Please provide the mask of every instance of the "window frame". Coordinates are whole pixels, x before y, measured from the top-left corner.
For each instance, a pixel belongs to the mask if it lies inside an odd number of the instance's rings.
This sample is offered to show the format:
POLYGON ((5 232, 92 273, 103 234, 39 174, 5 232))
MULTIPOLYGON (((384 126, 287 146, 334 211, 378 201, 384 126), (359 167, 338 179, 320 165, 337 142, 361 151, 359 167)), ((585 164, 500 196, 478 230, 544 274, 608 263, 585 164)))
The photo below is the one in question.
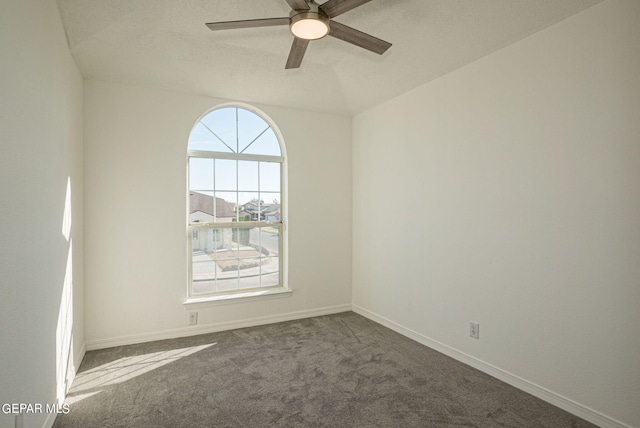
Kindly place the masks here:
MULTIPOLYGON (((187 284, 187 298, 183 303, 188 309, 234 301, 238 299, 249 300, 287 296, 291 293, 288 283, 287 261, 288 257, 288 240, 287 221, 288 217, 287 202, 287 158, 284 140, 280 131, 274 122, 264 113, 252 106, 241 103, 228 103, 216 106, 208 110, 197 119, 192 127, 187 141, 186 160, 186 220, 188 273, 187 284), (216 222, 214 217, 212 222, 203 223, 190 221, 190 193, 194 191, 190 184, 190 162, 191 158, 208 159, 224 159, 229 160, 278 163, 280 167, 280 221, 238 221, 240 203, 236 200, 236 221, 228 222, 216 222), (236 229, 275 227, 279 230, 279 252, 278 256, 279 284, 263 287, 199 293, 195 293, 193 289, 193 232, 205 230, 236 229), (188 149, 192 134, 196 127, 207 115, 224 108, 242 109, 256 115, 266 123, 274 133, 280 149, 280 156, 239 153, 231 153, 202 150, 194 150, 188 149)), ((238 114, 236 114, 236 128, 238 128, 238 114)), ((214 192, 214 207, 216 197, 214 192)))

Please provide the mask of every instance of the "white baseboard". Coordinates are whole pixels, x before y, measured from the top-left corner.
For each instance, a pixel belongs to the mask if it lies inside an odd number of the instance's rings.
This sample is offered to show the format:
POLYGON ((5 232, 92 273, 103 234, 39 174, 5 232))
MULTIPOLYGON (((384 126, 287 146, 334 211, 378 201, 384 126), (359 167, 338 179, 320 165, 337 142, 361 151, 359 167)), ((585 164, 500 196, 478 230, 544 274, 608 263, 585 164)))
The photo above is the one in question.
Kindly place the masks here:
POLYGON ((351 304, 344 304, 335 306, 306 310, 274 315, 226 322, 194 326, 157 332, 123 336, 104 339, 94 340, 86 342, 86 350, 88 351, 118 346, 142 343, 146 342, 184 337, 210 333, 240 328, 263 325, 337 313, 351 311, 351 304))
POLYGON ((432 339, 357 305, 352 304, 352 310, 359 314, 391 329, 426 346, 477 369, 549 403, 603 428, 633 428, 626 424, 547 389, 520 377, 432 339))

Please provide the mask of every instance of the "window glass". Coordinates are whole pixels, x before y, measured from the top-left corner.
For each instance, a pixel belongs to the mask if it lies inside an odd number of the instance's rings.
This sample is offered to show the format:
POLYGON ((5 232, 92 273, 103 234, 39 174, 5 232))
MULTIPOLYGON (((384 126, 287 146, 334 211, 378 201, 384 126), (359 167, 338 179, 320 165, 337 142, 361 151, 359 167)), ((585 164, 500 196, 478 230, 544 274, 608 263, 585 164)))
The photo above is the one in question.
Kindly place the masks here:
POLYGON ((259 162, 253 161, 238 161, 238 190, 243 191, 250 191, 257 192, 259 189, 258 185, 259 173, 259 162))
POLYGON ((270 127, 267 131, 262 134, 250 145, 244 149, 243 153, 250 154, 268 155, 275 156, 280 156, 281 154, 280 146, 277 138, 273 130, 270 127))
POLYGON ((227 147, 223 152, 230 152, 237 153, 237 148, 238 144, 237 139, 236 108, 224 108, 215 110, 204 117, 200 122, 217 140, 227 147))
POLYGON ((189 186, 190 190, 203 191, 208 191, 212 192, 214 188, 214 159, 198 158, 191 158, 189 161, 189 186))
POLYGON ((239 152, 245 152, 248 146, 253 144, 261 135, 267 131, 271 130, 270 126, 261 118, 253 113, 243 109, 238 109, 238 125, 239 147, 239 152))
POLYGON ((266 162, 260 162, 260 191, 280 191, 280 169, 281 165, 280 163, 266 162))

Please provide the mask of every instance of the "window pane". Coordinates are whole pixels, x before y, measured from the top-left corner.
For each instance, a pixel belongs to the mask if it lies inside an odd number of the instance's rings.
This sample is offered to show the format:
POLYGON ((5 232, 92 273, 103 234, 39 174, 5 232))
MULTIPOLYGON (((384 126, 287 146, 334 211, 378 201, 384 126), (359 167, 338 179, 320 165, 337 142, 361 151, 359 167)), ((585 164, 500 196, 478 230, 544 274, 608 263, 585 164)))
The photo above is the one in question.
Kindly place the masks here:
POLYGON ((232 153, 231 149, 221 142, 219 138, 215 136, 215 134, 202 123, 200 121, 194 128, 190 136, 188 148, 192 150, 216 151, 221 152, 232 153))
POLYGON ((216 291, 220 292, 238 290, 238 280, 237 275, 234 271, 234 275, 229 276, 218 279, 216 286, 216 291))
POLYGON ((221 277, 229 277, 230 273, 236 272, 233 276, 237 276, 237 272, 238 247, 237 243, 233 242, 229 247, 218 249, 216 257, 216 262, 218 266, 218 269, 221 273, 221 277))
POLYGON ((261 215, 262 205, 258 199, 259 195, 256 191, 255 193, 249 192, 243 192, 238 194, 239 217, 239 221, 259 221, 261 215))
POLYGON ((237 191, 237 160, 215 159, 215 187, 217 191, 237 191))
POLYGON ((280 163, 266 162, 260 162, 259 168, 260 170, 260 191, 272 191, 279 192, 281 189, 280 184, 281 180, 280 177, 281 165, 280 163))
POLYGON ((252 249, 248 245, 250 241, 250 235, 251 229, 247 228, 234 228, 232 231, 233 236, 232 237, 233 244, 235 245, 238 250, 237 257, 248 257, 251 255, 248 251, 252 249))
POLYGON ((236 115, 236 108, 223 108, 214 111, 205 116, 201 121, 207 127, 221 140, 228 146, 227 151, 237 152, 237 138, 236 115))
POLYGON ((192 248, 193 252, 200 252, 209 256, 210 260, 216 260, 216 252, 222 245, 222 230, 214 229, 203 229, 199 228, 197 229, 193 229, 192 234, 192 248))
POLYGON ((260 194, 260 198, 263 202, 262 216, 262 220, 267 221, 281 221, 281 216, 280 193, 274 192, 264 192, 260 194))
POLYGON ((268 257, 263 259, 261 282, 262 287, 276 286, 280 284, 279 261, 279 257, 268 257))
POLYGON ((261 266, 263 259, 263 254, 259 244, 260 240, 260 228, 252 228, 250 229, 238 229, 239 234, 245 233, 245 238, 241 243, 239 254, 239 287, 244 289, 249 288, 256 288, 260 286, 260 280, 261 266))
POLYGON ((215 260, 218 261, 218 265, 219 270, 225 272, 230 270, 228 269, 223 269, 227 266, 222 266, 219 262, 222 260, 234 259, 238 257, 238 248, 237 244, 233 240, 233 229, 229 228, 216 229, 218 235, 218 239, 219 243, 215 250, 215 260))
POLYGON ((259 190, 258 185, 258 166, 259 162, 249 161, 238 161, 238 189, 241 191, 249 191, 256 192, 259 190))
POLYGON ((190 191, 189 210, 189 219, 190 223, 206 223, 214 221, 213 200, 212 192, 202 192, 190 191))
POLYGON ((225 229, 212 229, 209 231, 211 234, 211 238, 212 243, 211 248, 209 254, 212 259, 217 260, 217 255, 220 250, 224 249, 227 244, 228 239, 226 239, 227 237, 225 234, 225 229))
POLYGON ((246 149, 246 147, 259 137, 263 132, 269 128, 269 125, 260 117, 254 113, 243 109, 238 109, 238 125, 239 147, 239 151, 241 152, 246 149))
POLYGON ((266 132, 259 137, 255 142, 245 149, 243 153, 250 154, 281 156, 281 152, 279 143, 273 129, 269 128, 266 132))
POLYGON ((192 267, 193 293, 202 293, 215 291, 215 278, 216 268, 215 263, 207 253, 206 249, 207 245, 207 230, 193 231, 192 252, 192 267))
POLYGON ((212 293, 217 291, 217 281, 213 280, 207 280, 201 281, 194 278, 193 283, 193 294, 207 294, 212 293))
POLYGON ((215 205, 216 212, 214 222, 230 222, 236 219, 237 193, 235 192, 216 192, 215 197, 216 207, 215 205))
POLYGON ((250 231, 250 237, 249 245, 253 248, 257 250, 259 254, 256 256, 261 257, 263 256, 262 251, 260 246, 261 238, 261 228, 251 228, 250 231))
POLYGON ((239 289, 248 289, 259 288, 260 286, 261 279, 259 274, 257 275, 241 276, 239 279, 239 289))
POLYGON ((197 158, 189 158, 189 190, 214 191, 214 175, 213 171, 214 165, 213 159, 197 158))
POLYGON ((260 249, 263 257, 275 256, 279 255, 280 251, 279 245, 279 229, 272 227, 263 227, 259 229, 260 231, 260 249))

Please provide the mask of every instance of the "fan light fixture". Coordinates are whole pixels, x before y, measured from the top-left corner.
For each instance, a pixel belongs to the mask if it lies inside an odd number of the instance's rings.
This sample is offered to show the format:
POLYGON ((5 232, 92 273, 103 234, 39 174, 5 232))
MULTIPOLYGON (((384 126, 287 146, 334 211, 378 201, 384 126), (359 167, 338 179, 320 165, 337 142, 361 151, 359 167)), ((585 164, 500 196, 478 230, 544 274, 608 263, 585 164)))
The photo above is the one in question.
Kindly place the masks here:
POLYGON ((307 40, 316 40, 325 37, 329 31, 329 20, 318 13, 308 12, 298 14, 291 18, 290 29, 293 35, 299 38, 307 40))
POLYGON ((324 12, 320 10, 318 4, 313 1, 308 2, 309 10, 292 10, 290 17, 290 31, 295 37, 306 40, 316 40, 325 37, 329 32, 329 25, 330 19, 324 12))

